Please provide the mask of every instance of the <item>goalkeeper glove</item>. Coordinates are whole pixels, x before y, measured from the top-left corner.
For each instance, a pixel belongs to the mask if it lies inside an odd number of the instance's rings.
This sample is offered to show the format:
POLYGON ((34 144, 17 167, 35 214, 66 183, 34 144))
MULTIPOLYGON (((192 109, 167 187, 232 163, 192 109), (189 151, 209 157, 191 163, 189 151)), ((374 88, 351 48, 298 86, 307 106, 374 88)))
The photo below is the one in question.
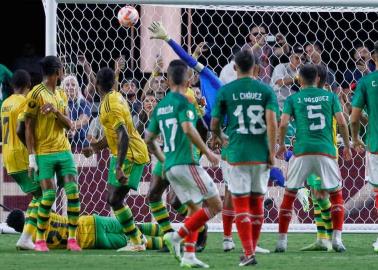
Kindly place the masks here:
POLYGON ((161 40, 169 41, 170 38, 162 24, 160 22, 154 21, 148 29, 152 32, 152 37, 151 35, 150 39, 163 39, 161 40))
POLYGON ((277 184, 277 185, 281 187, 285 187, 285 178, 283 174, 282 170, 276 167, 272 167, 270 171, 270 180, 277 184))

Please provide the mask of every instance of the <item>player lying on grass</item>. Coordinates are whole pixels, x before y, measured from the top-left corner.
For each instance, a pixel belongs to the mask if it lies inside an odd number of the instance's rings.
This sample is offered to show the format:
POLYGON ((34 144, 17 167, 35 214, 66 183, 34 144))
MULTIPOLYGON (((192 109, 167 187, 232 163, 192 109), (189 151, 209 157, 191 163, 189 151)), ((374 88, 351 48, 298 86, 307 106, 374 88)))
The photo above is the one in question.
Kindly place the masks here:
POLYGON ((286 151, 286 147, 284 141, 289 121, 292 116, 296 124, 296 140, 294 146, 294 157, 290 159, 288 170, 286 189, 279 213, 279 237, 276 247, 276 252, 284 252, 287 248, 287 233, 292 214, 293 204, 296 197, 297 190, 303 187, 307 178, 312 174, 319 176, 322 180, 320 189, 329 194, 331 203, 331 216, 333 228, 332 241, 332 246, 335 251, 342 252, 346 250, 342 242, 341 235, 344 218, 343 200, 341 188, 341 177, 336 157, 337 157, 334 141, 333 123, 336 119, 344 144, 343 154, 345 160, 351 160, 351 151, 349 145, 349 131, 341 107, 338 97, 333 93, 317 87, 317 69, 315 65, 307 64, 300 68, 299 76, 301 87, 301 91, 288 97, 285 103, 284 110, 281 118, 279 138, 279 149, 276 156, 282 157, 286 151))
MULTIPOLYGON (((77 232, 77 239, 79 246, 83 249, 119 249, 128 245, 129 238, 123 233, 123 228, 119 223, 117 219, 112 217, 107 217, 96 215, 79 216, 77 232)), ((66 247, 68 236, 68 218, 51 212, 46 232, 47 236, 47 244, 49 248, 56 249, 62 249, 66 247)), ((149 223, 138 224, 139 229, 147 239, 146 246, 147 249, 156 250, 163 248, 163 232, 157 224, 149 223)), ((20 209, 11 211, 6 220, 8 226, 13 228, 18 232, 22 231, 25 218, 24 214, 20 209)), ((35 231, 31 238, 36 239, 35 231)))
POLYGON ((22 115, 25 108, 26 100, 26 94, 30 91, 31 81, 30 75, 25 70, 17 70, 13 75, 11 82, 13 88, 14 94, 4 100, 1 110, 1 119, 0 124, 2 131, 2 140, 3 162, 8 174, 19 186, 24 193, 34 195, 28 206, 26 213, 26 221, 21 235, 16 245, 17 249, 34 249, 34 244, 32 240, 32 236, 35 232, 37 227, 37 218, 38 206, 42 192, 39 183, 35 182, 33 178, 28 176, 28 153, 25 146, 17 135, 17 124, 18 118, 22 115))
POLYGON ((170 91, 163 100, 159 102, 152 115, 145 140, 149 146, 150 151, 164 164, 168 180, 181 202, 188 204, 188 214, 183 226, 178 231, 165 234, 164 239, 171 252, 180 263, 182 267, 193 267, 208 268, 209 266, 196 258, 195 253, 195 244, 198 234, 198 229, 203 226, 221 210, 221 203, 217 188, 208 174, 199 164, 199 156, 196 147, 208 158, 212 165, 217 165, 219 161, 202 140, 194 126, 197 120, 194 105, 188 101, 185 95, 188 83, 188 68, 184 61, 174 60, 168 66, 168 80, 170 91), (156 141, 160 133, 162 135, 164 143, 162 152, 156 141), (185 239, 184 255, 181 259, 180 244, 185 239), (201 202, 205 203, 203 208, 201 202))

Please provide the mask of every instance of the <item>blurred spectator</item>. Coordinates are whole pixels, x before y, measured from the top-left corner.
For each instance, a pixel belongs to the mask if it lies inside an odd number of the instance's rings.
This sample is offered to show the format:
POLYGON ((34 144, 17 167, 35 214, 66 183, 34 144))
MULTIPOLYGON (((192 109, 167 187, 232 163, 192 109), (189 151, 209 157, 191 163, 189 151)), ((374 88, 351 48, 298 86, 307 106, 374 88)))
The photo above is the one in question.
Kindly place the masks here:
POLYGON ((259 77, 263 82, 269 83, 272 70, 269 59, 272 54, 272 50, 270 46, 266 43, 267 31, 266 26, 253 26, 250 31, 248 38, 248 42, 242 47, 242 50, 247 49, 251 49, 254 55, 258 57, 260 61, 260 65, 261 65, 259 77))
POLYGON ((230 62, 222 68, 220 75, 220 77, 219 77, 222 83, 225 84, 229 83, 232 81, 237 79, 237 74, 235 68, 234 69, 235 64, 234 59, 234 55, 241 49, 238 47, 234 47, 232 50, 232 57, 230 62))
POLYGON ((42 56, 37 55, 36 52, 34 45, 28 42, 24 44, 21 55, 17 58, 15 60, 13 64, 13 70, 22 69, 26 70, 30 74, 31 78, 32 87, 42 81, 42 72, 41 68, 40 63, 39 63, 42 58, 42 56))
POLYGON ((73 125, 73 129, 70 131, 69 136, 72 145, 80 149, 89 145, 86 139, 86 134, 88 130, 88 126, 90 119, 91 115, 91 111, 89 103, 85 99, 82 94, 76 76, 72 75, 67 75, 64 79, 62 83, 63 88, 66 92, 68 98, 69 116, 72 121, 73 125))
POLYGON ((355 82, 356 84, 360 79, 361 77, 375 70, 375 66, 371 56, 371 54, 367 47, 362 46, 358 46, 353 52, 353 56, 354 64, 353 68, 348 70, 344 73, 344 78, 343 85, 342 83, 343 88, 349 88, 351 83, 355 82))
POLYGON ((322 60, 322 47, 319 43, 315 42, 310 42, 305 45, 305 49, 307 61, 310 63, 317 65, 323 64, 327 69, 328 70, 327 75, 326 86, 329 85, 334 92, 338 91, 339 86, 335 79, 335 72, 325 64, 322 60))
MULTIPOLYGON (((134 79, 130 78, 126 78, 124 82, 122 82, 120 91, 125 97, 128 102, 133 119, 134 120, 135 116, 137 120, 139 114, 140 114, 142 108, 142 104, 140 100, 138 98, 138 82, 134 79)), ((135 120, 134 123, 136 123, 135 120)))
POLYGON ((286 40, 285 36, 283 34, 279 33, 275 36, 275 40, 272 45, 272 54, 269 59, 271 64, 273 68, 277 66, 278 64, 283 63, 287 63, 291 60, 289 60, 291 49, 289 45, 286 40))
POLYGON ((154 93, 157 100, 159 101, 164 98, 165 94, 168 89, 168 85, 166 80, 163 75, 163 68, 164 64, 163 59, 159 54, 156 58, 156 61, 153 70, 150 77, 146 83, 143 89, 143 91, 141 99, 143 100, 146 93, 152 92, 154 93))
POLYGON ((0 64, 0 107, 1 109, 2 102, 13 93, 12 92, 10 85, 10 82, 13 75, 11 71, 4 65, 0 64))
POLYGON ((275 92, 277 97, 280 110, 282 110, 284 102, 288 96, 292 94, 297 91, 298 91, 298 87, 296 85, 296 81, 298 69, 305 61, 303 46, 298 45, 293 48, 293 51, 290 57, 290 62, 282 64, 278 64, 275 68, 272 75, 271 84, 275 92))
POLYGON ((143 138, 144 137, 144 133, 148 126, 150 117, 157 103, 157 100, 153 92, 148 92, 145 96, 143 102, 143 108, 140 114, 139 115, 139 120, 137 125, 136 126, 138 131, 142 137, 143 138))

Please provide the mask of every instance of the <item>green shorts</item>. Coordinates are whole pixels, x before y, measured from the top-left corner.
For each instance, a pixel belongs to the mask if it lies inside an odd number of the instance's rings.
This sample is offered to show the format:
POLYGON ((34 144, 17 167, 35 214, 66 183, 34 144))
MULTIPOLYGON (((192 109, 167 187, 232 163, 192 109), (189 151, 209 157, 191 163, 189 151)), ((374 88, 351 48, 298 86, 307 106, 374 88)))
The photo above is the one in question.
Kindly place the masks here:
POLYGON ((99 216, 98 215, 94 215, 96 236, 94 249, 118 249, 123 247, 127 245, 127 238, 123 231, 122 226, 116 218, 99 216))
POLYGON ((41 190, 41 188, 38 182, 28 176, 28 171, 21 171, 23 172, 19 172, 11 174, 10 175, 15 181, 19 186, 24 193, 33 193, 41 190))
POLYGON ((320 177, 316 176, 315 174, 311 174, 307 179, 307 185, 314 189, 315 190, 321 190, 321 181, 320 177))
MULTIPOLYGON (((122 168, 125 174, 128 179, 128 183, 125 185, 131 189, 136 190, 137 190, 143 173, 145 164, 139 164, 133 163, 125 159, 124 163, 123 164, 123 168, 122 168)), ((108 184, 109 184, 116 187, 121 187, 122 185, 116 178, 116 170, 117 158, 118 157, 112 156, 110 161, 110 165, 108 175, 108 184)))
POLYGON ((152 172, 153 175, 158 176, 162 178, 164 178, 163 164, 159 161, 156 162, 158 163, 156 163, 154 168, 152 172))
POLYGON ((41 181, 47 179, 53 179, 56 172, 57 179, 62 179, 63 176, 72 175, 77 176, 77 169, 74 161, 73 154, 69 151, 63 151, 65 152, 60 152, 49 154, 36 155, 36 160, 38 167, 38 172, 35 177, 37 181, 41 181))

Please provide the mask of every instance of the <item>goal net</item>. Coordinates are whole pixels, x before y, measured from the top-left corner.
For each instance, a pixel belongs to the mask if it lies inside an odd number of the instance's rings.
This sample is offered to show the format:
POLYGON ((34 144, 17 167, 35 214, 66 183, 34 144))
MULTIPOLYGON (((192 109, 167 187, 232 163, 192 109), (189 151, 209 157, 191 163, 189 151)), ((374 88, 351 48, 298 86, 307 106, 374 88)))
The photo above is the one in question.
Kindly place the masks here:
MULTIPOLYGON (((283 101, 287 95, 298 89, 295 79, 297 66, 306 61, 324 64, 328 69, 327 86, 339 95, 346 117, 350 112, 354 86, 361 76, 375 69, 370 53, 377 35, 378 7, 316 6, 287 6, 177 5, 135 5, 141 18, 134 28, 123 28, 118 24, 117 11, 128 2, 112 1, 108 4, 103 1, 76 1, 58 1, 55 22, 54 37, 48 36, 46 44, 64 60, 66 73, 77 77, 82 93, 89 107, 91 122, 97 116, 99 100, 96 95, 85 90, 91 82, 86 74, 82 59, 84 55, 94 73, 104 66, 114 67, 116 59, 123 55, 126 64, 119 77, 119 87, 124 89, 132 109, 136 126, 144 125, 149 104, 141 98, 142 89, 147 88, 154 92, 157 101, 166 88, 165 73, 170 59, 178 58, 166 42, 159 40, 149 40, 148 26, 154 20, 162 21, 169 33, 186 51, 193 52, 201 42, 206 42, 205 49, 197 59, 216 73, 224 81, 231 80, 234 75, 224 67, 231 62, 233 53, 248 46, 259 56, 261 65, 260 79, 273 86, 279 100, 283 101), (289 84, 280 87, 277 80, 293 78, 289 84)), ((365 156, 354 153, 353 162, 345 162, 340 155, 339 164, 341 169, 346 212, 345 221, 347 230, 360 231, 376 230, 377 214, 374 207, 373 191, 365 179, 365 156)), ((105 150, 88 160, 79 152, 86 142, 80 139, 71 141, 79 172, 81 208, 82 214, 93 214, 110 215, 111 211, 106 202, 106 185, 109 151, 105 150)), ((127 204, 131 207, 137 222, 146 222, 152 219, 146 197, 151 177, 151 164, 146 169, 138 191, 129 193, 127 204)), ((270 182, 265 204, 265 231, 276 230, 278 219, 278 212, 284 189, 270 182)), ((296 200, 291 230, 310 231, 314 229, 313 210, 305 212, 300 202, 296 200)), ((220 168, 209 167, 206 161, 201 161, 219 187, 220 193, 224 195, 224 183, 220 168)), ((212 229, 221 230, 221 217, 217 216, 212 222, 212 229)), ((183 220, 169 205, 172 221, 176 223, 183 220)), ((57 210, 64 211, 64 201, 61 196, 57 203, 57 210)), ((279 161, 279 165, 284 168, 285 162, 279 161)), ((89 131, 84 125, 83 130, 89 131)))

